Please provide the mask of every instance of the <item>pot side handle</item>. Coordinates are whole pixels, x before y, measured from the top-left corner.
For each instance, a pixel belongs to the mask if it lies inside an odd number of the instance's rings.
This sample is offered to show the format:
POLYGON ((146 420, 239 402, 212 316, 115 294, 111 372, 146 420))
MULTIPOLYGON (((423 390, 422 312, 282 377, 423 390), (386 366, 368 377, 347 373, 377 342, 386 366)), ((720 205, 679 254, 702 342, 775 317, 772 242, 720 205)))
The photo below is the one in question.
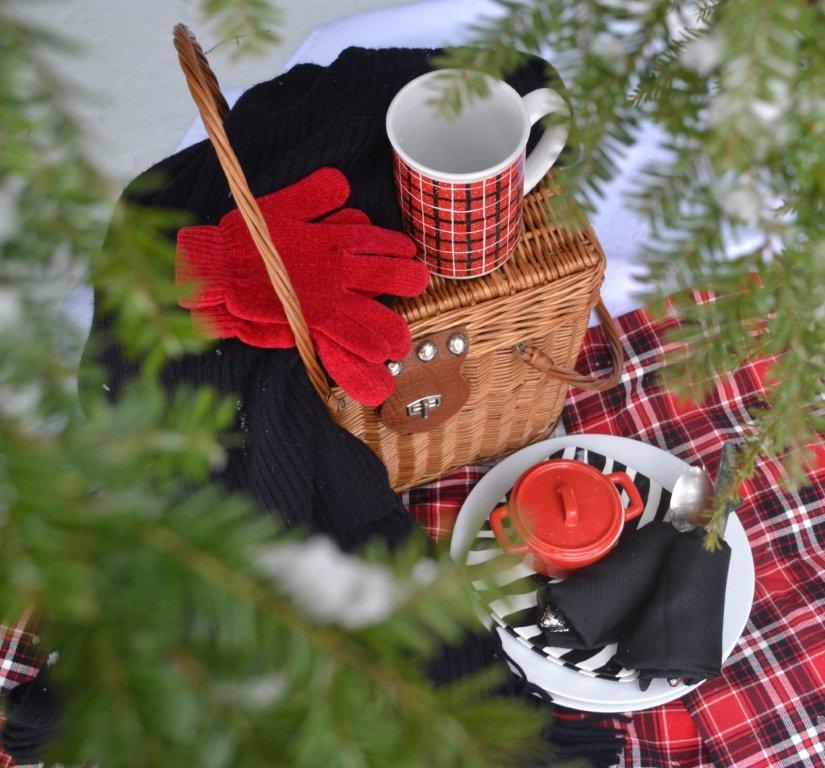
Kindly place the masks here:
POLYGON ((529 552, 529 547, 524 544, 517 544, 511 540, 504 529, 503 524, 504 519, 508 516, 509 512, 507 505, 501 505, 492 511, 489 519, 491 527, 499 543, 505 551, 510 554, 523 554, 529 552))
POLYGON ((627 493, 630 500, 629 506, 625 509, 624 517, 625 521, 629 521, 638 518, 644 510, 644 503, 638 490, 635 484, 629 476, 624 472, 614 472, 607 475, 608 480, 615 485, 619 487, 627 493))

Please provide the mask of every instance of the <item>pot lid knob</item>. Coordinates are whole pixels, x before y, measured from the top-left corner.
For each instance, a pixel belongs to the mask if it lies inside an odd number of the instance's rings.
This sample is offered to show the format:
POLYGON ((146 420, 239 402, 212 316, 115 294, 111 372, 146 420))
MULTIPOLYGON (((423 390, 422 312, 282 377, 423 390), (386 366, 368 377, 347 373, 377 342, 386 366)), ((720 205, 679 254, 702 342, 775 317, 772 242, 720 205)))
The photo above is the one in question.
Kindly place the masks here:
POLYGON ((560 484, 559 489, 564 516, 564 523, 566 527, 574 527, 578 525, 578 509, 577 502, 574 490, 572 486, 567 484, 560 484))

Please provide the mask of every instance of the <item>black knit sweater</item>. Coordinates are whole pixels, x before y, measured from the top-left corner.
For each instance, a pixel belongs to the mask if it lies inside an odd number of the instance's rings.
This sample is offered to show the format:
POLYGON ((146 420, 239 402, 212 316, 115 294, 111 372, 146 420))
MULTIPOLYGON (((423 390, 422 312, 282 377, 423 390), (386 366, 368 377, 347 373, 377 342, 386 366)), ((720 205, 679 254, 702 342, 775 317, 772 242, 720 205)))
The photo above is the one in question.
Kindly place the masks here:
MULTIPOLYGON (((230 489, 248 492, 262 511, 275 512, 289 526, 302 525, 329 535, 345 549, 355 548, 377 535, 392 545, 407 535, 415 524, 389 486, 385 468, 362 442, 336 426, 311 388, 295 350, 257 349, 232 339, 219 341, 214 350, 173 360, 162 375, 170 392, 180 385, 208 385, 237 398, 242 444, 232 452, 221 476, 230 489)), ((404 84, 430 69, 431 51, 416 49, 367 50, 350 47, 329 68, 299 64, 284 75, 249 89, 225 118, 226 131, 256 197, 278 190, 327 165, 341 169, 349 179, 352 192, 347 204, 365 211, 376 225, 401 229, 401 220, 394 192, 390 148, 383 123, 390 100, 404 84)), ((206 140, 163 161, 138 178, 123 194, 128 201, 141 205, 185 211, 195 224, 215 224, 235 206, 212 146, 206 140), (146 194, 146 177, 164 177, 161 188, 146 194)), ((111 336, 109 321, 96 304, 89 356, 104 364, 109 388, 114 398, 135 369, 111 336)), ((513 86, 523 94, 546 83, 545 63, 536 60, 510 79, 513 86)))

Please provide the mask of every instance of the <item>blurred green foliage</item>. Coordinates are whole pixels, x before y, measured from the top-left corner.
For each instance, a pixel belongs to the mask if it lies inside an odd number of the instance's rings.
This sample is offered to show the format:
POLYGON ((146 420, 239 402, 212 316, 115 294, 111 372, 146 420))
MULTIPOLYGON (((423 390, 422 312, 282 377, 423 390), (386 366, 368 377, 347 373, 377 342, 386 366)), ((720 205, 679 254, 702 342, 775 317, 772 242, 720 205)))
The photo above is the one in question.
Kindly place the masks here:
MULTIPOLYGON (((574 120, 570 140, 579 157, 556 172, 564 193, 590 209, 616 174, 624 149, 636 139, 641 121, 652 121, 665 132, 666 158, 643 169, 629 202, 649 222, 651 237, 639 246, 645 263, 641 276, 648 306, 659 315, 672 314, 684 322, 673 334, 674 351, 665 369, 664 384, 686 398, 699 402, 746 361, 763 358, 771 363, 765 406, 744 416, 741 436, 744 444, 731 494, 754 472, 760 455, 780 460, 790 484, 804 484, 811 440, 825 431, 823 401, 825 363, 825 11, 822 3, 774 0, 501 0, 501 15, 481 21, 472 30, 472 46, 450 50, 441 64, 503 76, 529 55, 550 51, 551 62, 564 79, 574 120), (734 253, 726 245, 734 236, 744 245, 734 253), (713 292, 716 301, 701 301, 701 291, 713 292)), ((479 92, 478 77, 456 79, 443 95, 444 106, 455 108, 479 92)), ((728 499, 716 499, 717 516, 728 499)), ((708 546, 716 546, 716 533, 709 534, 708 546)))
MULTIPOLYGON (((173 248, 167 233, 182 223, 169 213, 119 205, 112 214, 114 191, 89 158, 70 107, 77 94, 50 69, 48 53, 64 43, 22 23, 0 1, 0 199, 4 226, 0 236, 0 624, 14 626, 29 610, 40 617, 40 649, 60 654, 53 673, 65 701, 64 728, 49 757, 65 765, 204 767, 243 766, 520 766, 528 754, 543 754, 536 737, 546 720, 536 708, 488 695, 498 680, 487 672, 449 688, 435 689, 425 674, 426 663, 442 642, 478 626, 461 573, 445 556, 434 556, 420 539, 391 555, 378 546, 358 557, 343 554, 326 540, 289 535, 210 479, 224 461, 236 404, 206 389, 166 395, 158 375, 169 358, 209 347, 179 306, 173 276, 173 248), (113 320, 118 339, 137 363, 139 373, 114 405, 108 401, 100 372, 84 369, 82 408, 76 365, 85 338, 61 306, 70 287, 90 283, 113 320), (305 572, 316 575, 305 583, 289 577, 305 572)), ((205 2, 209 15, 221 31, 244 30, 238 46, 265 43, 273 37, 267 2, 205 2)))

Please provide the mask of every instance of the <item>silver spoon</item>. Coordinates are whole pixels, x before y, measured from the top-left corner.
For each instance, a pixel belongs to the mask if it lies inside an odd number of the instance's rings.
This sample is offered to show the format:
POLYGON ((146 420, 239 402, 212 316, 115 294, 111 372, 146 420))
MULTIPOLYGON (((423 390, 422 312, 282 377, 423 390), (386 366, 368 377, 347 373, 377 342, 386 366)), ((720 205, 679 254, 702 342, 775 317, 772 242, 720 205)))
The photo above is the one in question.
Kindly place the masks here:
POLYGON ((685 532, 692 530, 703 523, 702 516, 707 509, 713 497, 713 486, 709 473, 701 466, 692 466, 685 469, 675 483, 671 496, 671 505, 664 519, 671 522, 678 531, 685 532))
MULTIPOLYGON (((715 495, 732 481, 738 447, 735 441, 726 441, 723 446, 715 486, 710 481, 708 473, 702 467, 688 467, 677 480, 672 493, 671 508, 665 517, 681 532, 688 531, 706 522, 702 514, 707 508, 715 495)), ((724 535, 729 514, 742 504, 728 501, 720 525, 721 534, 724 535)), ((667 683, 674 688, 684 682, 681 678, 669 678, 667 683)))

